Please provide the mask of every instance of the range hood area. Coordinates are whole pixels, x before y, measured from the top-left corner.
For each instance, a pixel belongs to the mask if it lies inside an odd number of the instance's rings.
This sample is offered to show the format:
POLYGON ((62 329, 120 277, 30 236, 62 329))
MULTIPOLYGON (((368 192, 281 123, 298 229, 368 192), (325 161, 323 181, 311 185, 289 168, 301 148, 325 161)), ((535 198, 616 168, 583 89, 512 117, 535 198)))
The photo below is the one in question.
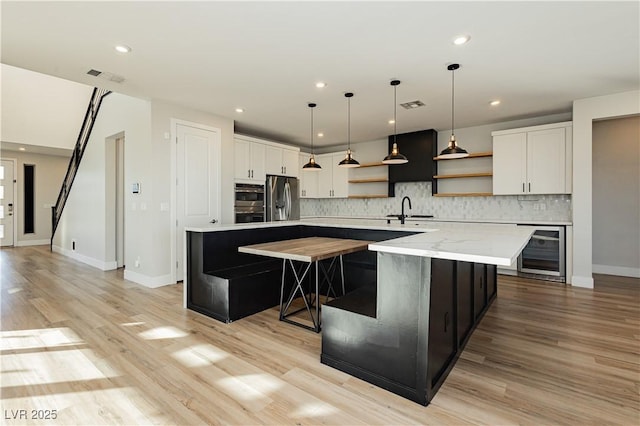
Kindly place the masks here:
POLYGON ((388 174, 388 197, 395 197, 395 183, 402 182, 432 182, 432 193, 437 191, 437 181, 432 178, 437 174, 437 162, 432 159, 437 156, 437 132, 433 129, 425 130, 388 136, 388 141, 389 153, 395 140, 401 153, 406 156, 409 161, 405 164, 389 165, 388 174))

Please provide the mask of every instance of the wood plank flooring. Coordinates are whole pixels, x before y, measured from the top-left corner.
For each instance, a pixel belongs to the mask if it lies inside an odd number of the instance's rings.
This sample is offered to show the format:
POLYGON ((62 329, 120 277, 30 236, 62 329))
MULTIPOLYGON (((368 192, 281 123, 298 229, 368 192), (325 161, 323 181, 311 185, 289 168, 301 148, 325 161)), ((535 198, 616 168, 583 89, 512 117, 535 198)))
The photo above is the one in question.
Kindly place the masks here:
POLYGON ((81 425, 114 424, 305 424, 367 425, 384 424, 506 424, 640 425, 640 280, 596 275, 596 290, 585 290, 552 283, 498 276, 498 298, 483 319, 445 383, 426 408, 319 363, 321 335, 278 321, 274 308, 227 325, 182 308, 182 284, 151 290, 122 279, 122 271, 102 272, 49 251, 47 246, 0 249, 1 303, 1 420, 6 425, 30 424, 81 425), (55 410, 55 419, 41 420, 48 410, 55 410))

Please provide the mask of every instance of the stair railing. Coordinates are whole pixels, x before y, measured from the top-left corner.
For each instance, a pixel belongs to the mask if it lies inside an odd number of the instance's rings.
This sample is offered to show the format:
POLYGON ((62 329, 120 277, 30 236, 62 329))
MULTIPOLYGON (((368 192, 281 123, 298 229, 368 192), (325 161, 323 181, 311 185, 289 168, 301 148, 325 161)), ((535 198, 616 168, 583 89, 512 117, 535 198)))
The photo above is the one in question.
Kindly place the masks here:
POLYGON ((50 247, 52 249, 54 237, 67 200, 78 169, 87 144, 89 140, 97 115, 104 97, 112 92, 106 89, 102 89, 95 87, 93 91, 75 146, 73 150, 65 176, 55 205, 51 207, 52 216, 52 229, 50 247))

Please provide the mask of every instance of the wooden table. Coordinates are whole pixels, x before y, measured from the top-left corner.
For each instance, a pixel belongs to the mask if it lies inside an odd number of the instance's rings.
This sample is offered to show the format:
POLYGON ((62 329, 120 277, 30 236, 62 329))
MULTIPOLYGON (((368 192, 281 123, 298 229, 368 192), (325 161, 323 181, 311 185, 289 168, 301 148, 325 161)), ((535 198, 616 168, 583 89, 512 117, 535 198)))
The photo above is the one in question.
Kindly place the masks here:
POLYGON ((328 284, 327 299, 331 291, 336 296, 332 283, 338 260, 340 265, 340 272, 343 295, 345 291, 344 276, 343 255, 367 249, 369 244, 374 241, 319 237, 307 237, 238 247, 239 252, 283 259, 280 304, 280 320, 319 332, 321 328, 319 299, 320 293, 320 287, 326 280, 328 284), (315 264, 315 293, 306 295, 302 287, 303 280, 307 277, 313 264, 315 264), (313 328, 287 318, 305 309, 310 314, 313 328), (287 266, 288 264, 295 280, 295 284, 286 300, 284 296, 287 266), (298 293, 302 296, 305 306, 293 312, 288 312, 292 302, 298 293), (331 260, 328 268, 322 264, 322 260, 331 260), (323 274, 323 282, 319 282, 319 269, 323 274), (303 264, 296 268, 295 262, 303 264), (311 309, 315 307, 315 315, 311 309))

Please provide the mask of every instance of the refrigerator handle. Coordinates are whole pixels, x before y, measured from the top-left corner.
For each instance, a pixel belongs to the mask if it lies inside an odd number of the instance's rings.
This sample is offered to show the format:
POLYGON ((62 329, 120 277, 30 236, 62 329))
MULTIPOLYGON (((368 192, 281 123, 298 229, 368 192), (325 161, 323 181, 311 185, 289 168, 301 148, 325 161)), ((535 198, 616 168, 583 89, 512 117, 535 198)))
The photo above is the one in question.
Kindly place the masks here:
POLYGON ((288 181, 285 181, 284 187, 285 193, 285 214, 286 220, 290 220, 291 210, 291 202, 292 204, 291 195, 291 190, 290 185, 288 181))

